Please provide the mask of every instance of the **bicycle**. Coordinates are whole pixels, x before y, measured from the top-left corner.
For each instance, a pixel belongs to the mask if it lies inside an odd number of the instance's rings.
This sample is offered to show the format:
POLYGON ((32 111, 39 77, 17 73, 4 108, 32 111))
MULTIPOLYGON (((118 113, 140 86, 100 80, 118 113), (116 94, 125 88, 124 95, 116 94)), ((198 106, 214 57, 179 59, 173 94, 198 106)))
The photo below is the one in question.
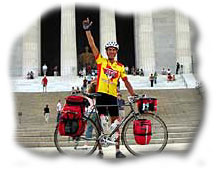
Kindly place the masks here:
MULTIPOLYGON (((93 105, 90 113, 83 115, 82 119, 86 122, 88 128, 92 128, 92 132, 89 137, 86 137, 85 131, 83 135, 78 137, 74 137, 63 136, 59 135, 58 128, 57 124, 54 134, 54 142, 57 149, 60 153, 71 155, 73 154, 82 155, 89 155, 93 154, 99 144, 103 147, 107 147, 110 145, 115 145, 116 143, 113 137, 118 130, 122 127, 121 139, 122 143, 127 149, 130 153, 136 156, 144 155, 150 153, 161 152, 165 147, 167 143, 168 137, 168 133, 166 125, 162 119, 156 114, 152 112, 143 112, 145 113, 136 112, 133 105, 137 102, 140 97, 128 96, 128 102, 125 103, 125 106, 130 106, 130 113, 126 115, 116 127, 110 134, 105 133, 104 129, 101 125, 101 120, 99 115, 97 112, 97 107, 105 106, 106 108, 113 105, 93 105), (146 119, 151 121, 151 139, 149 144, 143 145, 138 145, 135 141, 135 136, 133 133, 133 127, 134 121, 140 119, 146 119)), ((101 94, 95 93, 89 94, 82 94, 87 97, 93 99, 94 99, 101 94)))

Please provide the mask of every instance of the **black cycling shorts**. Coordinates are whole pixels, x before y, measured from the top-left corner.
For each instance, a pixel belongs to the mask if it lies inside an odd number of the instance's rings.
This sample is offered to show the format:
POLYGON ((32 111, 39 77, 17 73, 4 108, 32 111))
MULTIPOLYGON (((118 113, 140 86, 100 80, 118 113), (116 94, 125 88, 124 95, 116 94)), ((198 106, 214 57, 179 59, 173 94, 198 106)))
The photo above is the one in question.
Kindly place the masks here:
POLYGON ((114 96, 103 93, 98 93, 102 95, 96 98, 96 102, 97 108, 99 115, 102 114, 106 115, 106 117, 109 113, 110 116, 119 116, 118 106, 99 107, 98 105, 117 105, 117 97, 114 97, 114 96))

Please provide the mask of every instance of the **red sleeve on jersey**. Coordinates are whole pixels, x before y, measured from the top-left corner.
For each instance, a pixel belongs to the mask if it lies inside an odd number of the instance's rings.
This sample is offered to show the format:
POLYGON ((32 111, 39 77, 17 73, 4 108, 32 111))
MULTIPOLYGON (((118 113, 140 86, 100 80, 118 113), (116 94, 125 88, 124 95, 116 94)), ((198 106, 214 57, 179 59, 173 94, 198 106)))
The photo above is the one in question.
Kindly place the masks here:
POLYGON ((124 81, 129 80, 127 79, 129 78, 125 77, 121 79, 124 81))
POLYGON ((99 53, 96 57, 95 55, 95 59, 96 61, 99 56, 99 53))
POLYGON ((123 66, 123 64, 121 64, 121 63, 117 61, 117 63, 119 66, 123 66))

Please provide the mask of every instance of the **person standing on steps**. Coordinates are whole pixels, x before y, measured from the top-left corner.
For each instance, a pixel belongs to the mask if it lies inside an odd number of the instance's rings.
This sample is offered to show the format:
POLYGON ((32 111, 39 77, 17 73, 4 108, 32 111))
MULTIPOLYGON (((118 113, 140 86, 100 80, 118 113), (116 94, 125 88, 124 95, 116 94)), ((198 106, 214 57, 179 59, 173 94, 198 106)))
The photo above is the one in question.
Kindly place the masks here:
MULTIPOLYGON (((93 22, 88 19, 90 18, 88 18, 82 22, 83 28, 85 31, 87 39, 88 39, 89 45, 95 58, 97 66, 97 73, 98 71, 97 79, 97 83, 96 92, 101 94, 101 97, 97 97, 96 101, 97 105, 117 105, 117 86, 118 80, 120 77, 123 81, 130 95, 134 96, 136 94, 135 93, 126 75, 124 65, 120 63, 115 60, 115 56, 117 55, 119 48, 119 46, 117 42, 111 41, 107 43, 106 43, 105 47, 106 53, 108 57, 107 59, 102 56, 97 48, 95 43, 91 32, 90 29, 93 22)), ((118 120, 120 121, 119 115, 118 108, 117 106, 110 106, 112 107, 108 107, 110 118, 111 123, 113 123, 118 120)), ((116 140, 116 158, 123 158, 127 157, 120 151, 120 136, 118 136, 116 140)), ((107 113, 106 107, 98 107, 97 110, 98 108, 99 115, 103 114, 106 115, 107 113)), ((99 151, 97 157, 102 158, 104 154, 103 153, 101 145, 99 145, 99 151)), ((118 134, 120 134, 119 131, 118 134)))
POLYGON ((158 75, 156 71, 154 73, 154 83, 157 84, 157 79, 158 75))
POLYGON ((117 97, 119 108, 119 115, 121 118, 122 120, 125 116, 125 111, 124 104, 125 106, 125 101, 122 97, 122 94, 118 93, 118 99, 117 97))
POLYGON ((149 78, 151 86, 152 87, 153 87, 154 81, 154 76, 151 72, 151 74, 149 78))
POLYGON ((42 80, 43 90, 43 92, 47 92, 47 86, 48 80, 45 74, 42 80))
POLYGON ((43 75, 45 76, 47 72, 48 67, 47 66, 45 63, 42 67, 43 75))
POLYGON ((46 105, 43 112, 44 113, 45 121, 47 124, 49 122, 50 112, 48 104, 46 104, 46 105))
POLYGON ((176 74, 180 73, 179 72, 180 66, 179 62, 177 62, 176 67, 176 74))
POLYGON ((58 100, 57 107, 56 106, 57 114, 57 123, 59 123, 59 117, 60 119, 62 109, 61 100, 58 100))

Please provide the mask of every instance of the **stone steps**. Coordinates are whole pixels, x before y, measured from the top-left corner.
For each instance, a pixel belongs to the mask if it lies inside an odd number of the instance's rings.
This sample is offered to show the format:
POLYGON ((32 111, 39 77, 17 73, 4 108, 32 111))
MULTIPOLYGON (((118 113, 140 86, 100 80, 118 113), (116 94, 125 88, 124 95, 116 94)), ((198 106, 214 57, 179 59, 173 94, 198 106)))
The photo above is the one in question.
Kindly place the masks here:
MULTIPOLYGON (((57 124, 46 125, 48 126, 44 125, 44 126, 39 124, 35 124, 31 126, 28 126, 28 123, 27 126, 24 126, 24 125, 17 128, 16 131, 16 132, 29 131, 45 131, 53 129, 55 129, 56 125, 57 124)), ((167 127, 169 128, 178 127, 176 128, 181 127, 199 127, 199 123, 201 122, 195 121, 195 123, 191 122, 193 123, 182 122, 178 124, 179 123, 166 122, 167 127)))
MULTIPOLYGON (((16 121, 18 122, 17 112, 22 112, 21 125, 17 124, 17 129, 15 129, 15 140, 20 144, 25 147, 54 147, 53 137, 56 124, 56 104, 59 99, 61 99, 63 105, 65 96, 69 95, 71 92, 53 92, 44 94, 40 93, 14 93, 16 101, 16 121), (51 112, 51 116, 48 124, 45 122, 44 117, 42 112, 44 107, 46 103, 48 104, 51 112)), ((193 140, 198 130, 201 120, 202 112, 202 106, 203 102, 201 97, 196 89, 176 89, 174 90, 137 90, 136 92, 139 94, 148 94, 148 96, 155 97, 159 100, 158 106, 158 110, 159 116, 163 119, 166 124, 168 128, 169 136, 168 143, 192 143, 193 140)), ((122 91, 123 98, 127 100, 127 91, 122 91)), ((126 111, 130 110, 127 106, 126 111)), ((130 133, 132 134, 132 129, 130 129, 130 133)))
MULTIPOLYGON (((19 129, 17 130, 15 140, 20 144, 25 147, 53 147, 54 145, 53 141, 54 139, 53 134, 54 136, 54 128, 46 129, 37 129, 33 128, 31 129, 19 129)), ((168 126, 168 134, 169 132, 168 139, 168 143, 191 143, 191 142, 195 136, 198 129, 198 127, 196 126, 188 126, 187 124, 180 126, 182 125, 176 124, 171 124, 169 125, 168 126)), ((133 135, 133 130, 131 129, 128 131, 130 135, 133 135)))
MULTIPOLYGON (((47 90, 51 92, 66 91, 70 91, 72 87, 73 86, 78 87, 76 86, 81 87, 82 85, 82 80, 84 79, 74 76, 57 76, 59 77, 48 76, 48 81, 49 81, 47 90)), ((157 84, 155 84, 153 89, 158 89, 163 88, 167 89, 172 88, 172 89, 179 88, 187 88, 187 84, 189 84, 188 88, 195 88, 196 81, 193 74, 181 76, 183 75, 176 75, 176 81, 171 82, 167 82, 167 76, 165 75, 160 75, 159 73, 157 80, 157 84)), ((41 81, 42 77, 36 77, 36 78, 32 80, 28 80, 24 79, 21 77, 13 77, 12 82, 12 90, 15 92, 42 92, 42 88, 41 81)), ((150 86, 150 82, 148 76, 149 75, 141 76, 136 76, 128 75, 128 78, 132 85, 135 89, 152 89, 150 86)), ((121 89, 125 89, 124 83, 121 83, 121 89)))
MULTIPOLYGON (((39 136, 35 136, 34 134, 30 134, 30 136, 26 135, 27 136, 21 136, 23 135, 15 137, 16 141, 20 142, 18 143, 26 142, 26 143, 30 142, 34 143, 35 142, 53 142, 54 138, 54 134, 53 132, 51 133, 47 133, 44 137, 43 135, 39 136)), ((170 132, 169 135, 169 139, 174 139, 193 138, 196 134, 196 132, 170 132)), ((128 136, 131 135, 133 135, 133 133, 129 133, 131 134, 128 134, 128 136)))
MULTIPOLYGON (((30 148, 35 147, 55 147, 55 145, 51 137, 51 141, 46 141, 30 142, 24 142, 18 141, 19 145, 21 145, 21 146, 29 148, 30 146, 30 148)), ((194 138, 169 138, 167 144, 180 143, 192 143, 193 139, 194 138)), ((152 139, 151 144, 156 144, 157 142, 158 141, 153 141, 152 139)), ((135 141, 128 141, 130 142, 134 144, 135 144, 135 141)))
MULTIPOLYGON (((53 135, 55 129, 49 129, 51 130, 39 131, 26 131, 28 130, 22 131, 17 131, 16 134, 17 137, 45 137, 53 135)), ((197 132, 198 128, 199 127, 168 127, 168 131, 169 135, 171 133, 193 133, 197 132)), ((132 134, 133 133, 133 129, 130 129, 128 132, 132 134)))

